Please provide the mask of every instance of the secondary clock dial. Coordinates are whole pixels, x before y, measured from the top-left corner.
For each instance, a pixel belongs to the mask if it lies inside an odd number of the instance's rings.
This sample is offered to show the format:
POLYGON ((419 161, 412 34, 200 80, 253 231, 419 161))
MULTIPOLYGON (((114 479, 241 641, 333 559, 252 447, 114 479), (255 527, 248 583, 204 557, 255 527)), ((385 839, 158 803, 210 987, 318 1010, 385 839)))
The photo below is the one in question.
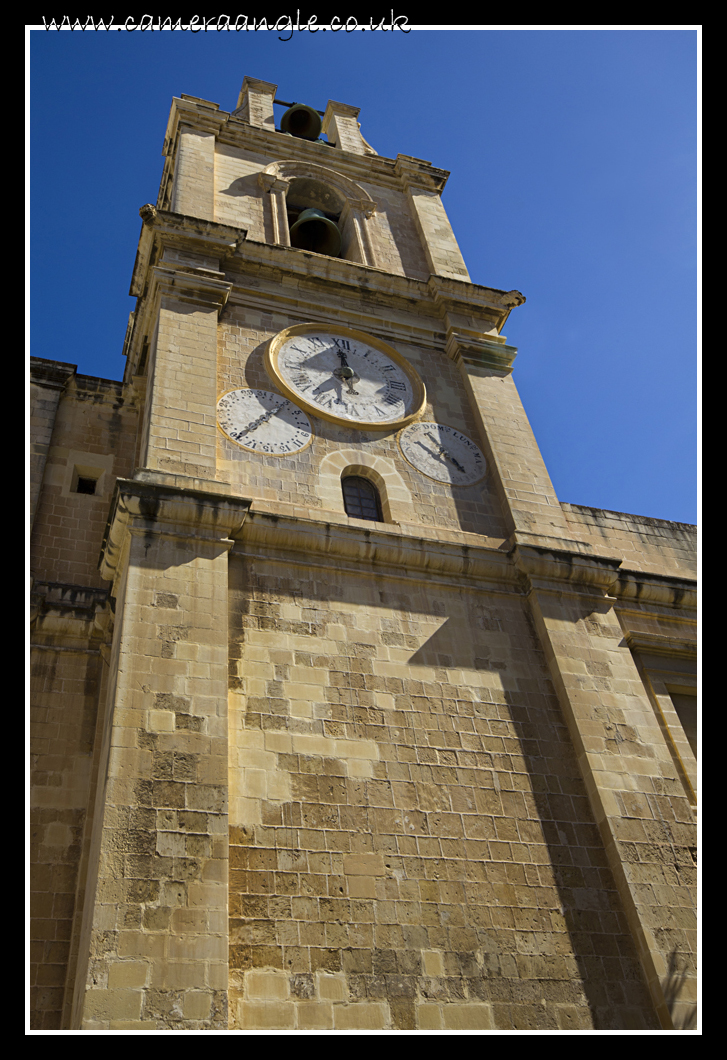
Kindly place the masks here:
POLYGON ((471 486, 482 480, 486 472, 485 459, 479 447, 465 435, 448 426, 432 422, 418 422, 407 427, 398 437, 399 447, 406 460, 422 473, 438 481, 456 486, 471 486))
POLYGON ((285 394, 308 411, 327 420, 364 429, 389 429, 402 427, 413 420, 425 403, 425 388, 418 375, 400 354, 387 344, 366 334, 347 328, 325 329, 314 323, 290 327, 271 340, 266 351, 265 362, 268 372, 285 394))
POLYGON ((219 426, 226 436, 244 449, 265 454, 288 455, 304 449, 312 441, 312 426, 306 414, 288 399, 278 394, 258 389, 237 389, 225 393, 219 400, 217 406, 217 418, 219 426))

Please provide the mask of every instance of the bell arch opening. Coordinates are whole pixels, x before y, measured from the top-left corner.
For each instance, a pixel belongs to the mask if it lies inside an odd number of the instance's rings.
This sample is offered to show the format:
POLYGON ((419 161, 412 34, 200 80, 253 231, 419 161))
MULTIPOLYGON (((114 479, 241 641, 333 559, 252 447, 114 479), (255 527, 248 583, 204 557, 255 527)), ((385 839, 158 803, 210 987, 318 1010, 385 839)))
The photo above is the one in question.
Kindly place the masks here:
POLYGON ((340 192, 318 179, 303 177, 291 178, 286 198, 286 211, 292 246, 334 257, 342 256, 343 244, 340 219, 346 204, 346 199, 340 192))
POLYGON ((260 184, 270 193, 269 201, 272 214, 272 231, 276 243, 344 259, 364 265, 376 266, 373 241, 369 227, 376 210, 376 204, 365 190, 349 178, 320 165, 289 160, 282 160, 271 164, 259 175, 260 184))

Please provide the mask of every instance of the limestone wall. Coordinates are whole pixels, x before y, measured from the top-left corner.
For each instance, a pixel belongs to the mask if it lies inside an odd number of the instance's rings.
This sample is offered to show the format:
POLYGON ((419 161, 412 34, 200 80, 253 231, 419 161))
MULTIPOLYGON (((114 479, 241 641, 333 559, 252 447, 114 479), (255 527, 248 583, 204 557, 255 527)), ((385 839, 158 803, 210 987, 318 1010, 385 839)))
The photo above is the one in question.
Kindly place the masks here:
POLYGON ((562 503, 561 507, 573 529, 597 547, 612 549, 623 558, 623 569, 680 577, 693 577, 697 570, 697 526, 646 517, 562 503))
POLYGON ((231 560, 230 833, 230 1027, 561 1028, 655 1026, 641 972, 561 712, 521 597, 347 571, 298 566, 259 558, 241 544, 231 560))
POLYGON ((54 422, 36 513, 31 541, 32 559, 31 572, 35 578, 86 586, 106 587, 97 571, 98 557, 116 477, 132 473, 136 425, 136 409, 124 396, 122 383, 88 376, 73 375, 60 398, 54 422), (96 479, 96 492, 91 495, 76 492, 76 481, 79 473, 96 479))

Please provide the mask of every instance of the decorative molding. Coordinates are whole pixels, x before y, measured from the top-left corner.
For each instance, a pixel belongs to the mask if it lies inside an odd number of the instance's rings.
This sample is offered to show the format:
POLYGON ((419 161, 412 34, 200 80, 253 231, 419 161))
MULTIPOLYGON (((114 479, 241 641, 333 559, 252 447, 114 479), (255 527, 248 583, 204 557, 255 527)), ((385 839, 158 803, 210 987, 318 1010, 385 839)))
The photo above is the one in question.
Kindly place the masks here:
POLYGON ((258 183, 267 192, 280 192, 287 193, 290 183, 290 179, 281 178, 276 172, 270 172, 266 169, 258 172, 258 183))
POLYGON ((30 597, 30 624, 33 640, 30 646, 62 650, 98 651, 98 645, 93 649, 89 649, 89 642, 104 640, 112 617, 109 608, 109 590, 47 581, 35 581, 32 587, 30 597))
POLYGON ((461 578, 471 588, 476 581, 501 583, 509 587, 520 582, 519 576, 507 555, 498 550, 460 544, 381 529, 372 523, 370 529, 342 523, 256 512, 251 509, 234 550, 244 552, 249 544, 269 551, 298 555, 302 564, 316 559, 328 565, 349 562, 369 573, 384 570, 394 572, 403 570, 411 576, 461 578))
POLYGON ((682 609, 696 609, 698 596, 696 580, 628 570, 620 570, 617 583, 614 588, 614 593, 620 600, 632 603, 646 603, 682 609))
POLYGON ((457 364, 463 364, 469 372, 476 374, 480 371, 490 374, 493 370, 501 373, 508 374, 512 373, 513 363, 518 351, 516 347, 507 345, 496 336, 484 338, 477 338, 450 328, 447 335, 446 347, 448 356, 457 364))
POLYGON ((218 543, 230 542, 231 537, 238 535, 249 512, 251 500, 201 489, 166 484, 155 480, 153 472, 145 472, 146 481, 121 479, 117 480, 99 560, 99 569, 102 577, 108 580, 115 578, 127 533, 134 531, 146 533, 160 532, 218 543))
POLYGON ((30 382, 48 389, 64 390, 69 381, 77 374, 77 365, 40 358, 30 357, 30 382))
POLYGON ((511 554, 519 570, 526 575, 534 589, 562 593, 567 585, 576 591, 585 590, 591 592, 610 593, 618 578, 618 571, 621 561, 619 557, 588 555, 582 552, 563 549, 537 547, 520 543, 515 545, 511 554))
POLYGON ((345 516, 341 482, 344 473, 370 478, 379 490, 385 521, 395 523, 410 522, 414 513, 414 506, 410 491, 392 461, 384 457, 367 453, 361 449, 342 448, 324 456, 320 463, 318 473, 318 494, 326 509, 345 516))
POLYGON ((165 248, 172 247, 191 253, 201 254, 219 260, 235 253, 247 236, 246 230, 203 219, 156 208, 147 203, 139 209, 143 223, 132 276, 130 294, 137 297, 144 294, 151 262, 160 260, 165 248))
POLYGON ((375 204, 368 192, 355 181, 349 177, 324 165, 307 161, 287 158, 277 160, 268 164, 261 172, 288 181, 298 178, 307 178, 320 181, 340 191, 345 199, 368 204, 375 209, 375 204))
POLYGON ((174 268, 162 266, 154 266, 151 271, 156 290, 163 296, 170 297, 179 302, 196 305, 201 308, 214 309, 219 313, 226 303, 233 285, 222 278, 224 274, 220 273, 215 274, 199 269, 174 268))
POLYGON ((450 174, 448 171, 433 167, 431 162, 402 154, 398 154, 394 164, 394 171, 405 188, 414 188, 441 193, 445 186, 450 174))
POLYGON ((624 639, 631 650, 691 661, 697 659, 697 641, 645 631, 628 631, 624 632, 624 639))

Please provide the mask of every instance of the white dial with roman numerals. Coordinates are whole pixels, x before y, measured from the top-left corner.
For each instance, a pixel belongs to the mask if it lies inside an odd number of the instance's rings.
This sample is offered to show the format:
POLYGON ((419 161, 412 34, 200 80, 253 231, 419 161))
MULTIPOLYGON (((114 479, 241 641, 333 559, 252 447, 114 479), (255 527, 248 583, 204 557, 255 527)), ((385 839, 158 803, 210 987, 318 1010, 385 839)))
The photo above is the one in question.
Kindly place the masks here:
POLYGON ((283 393, 310 413, 336 423, 367 429, 397 429, 411 422, 420 413, 425 401, 424 385, 415 371, 401 355, 386 343, 369 335, 344 327, 326 328, 314 323, 289 327, 269 342, 265 357, 266 368, 283 393))
POLYGON ((222 395, 217 404, 217 420, 220 428, 226 436, 244 449, 262 454, 282 456, 298 452, 310 444, 312 437, 312 427, 308 418, 302 410, 286 398, 268 391, 244 388, 230 391, 222 395))

